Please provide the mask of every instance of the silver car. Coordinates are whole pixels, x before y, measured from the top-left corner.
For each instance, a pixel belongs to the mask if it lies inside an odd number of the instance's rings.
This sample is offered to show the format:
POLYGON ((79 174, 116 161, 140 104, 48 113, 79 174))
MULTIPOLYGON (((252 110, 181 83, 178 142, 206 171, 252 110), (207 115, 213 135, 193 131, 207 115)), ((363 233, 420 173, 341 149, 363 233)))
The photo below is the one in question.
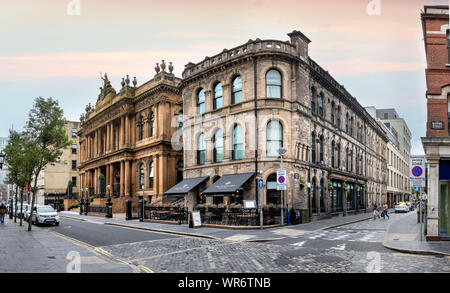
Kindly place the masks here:
POLYGON ((52 224, 57 226, 60 222, 60 218, 58 213, 51 206, 47 205, 43 206, 35 206, 33 210, 32 221, 33 224, 52 224))

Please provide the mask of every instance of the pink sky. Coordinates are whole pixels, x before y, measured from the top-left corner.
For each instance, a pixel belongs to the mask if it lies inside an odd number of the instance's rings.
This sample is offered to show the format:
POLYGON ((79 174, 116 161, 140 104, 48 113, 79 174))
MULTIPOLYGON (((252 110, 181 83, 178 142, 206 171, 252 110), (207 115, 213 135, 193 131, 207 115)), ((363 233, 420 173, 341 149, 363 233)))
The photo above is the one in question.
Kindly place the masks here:
POLYGON ((369 16, 366 11, 369 0, 273 1, 256 0, 244 1, 229 0, 226 5, 221 2, 199 0, 195 1, 154 1, 80 0, 81 16, 68 16, 65 9, 70 0, 41 0, 38 6, 35 0, 6 1, 0 14, 1 34, 4 40, 10 44, 6 51, 0 50, 0 79, 17 80, 26 77, 65 77, 96 76, 103 70, 119 76, 125 74, 146 75, 153 64, 163 59, 173 61, 178 75, 188 61, 196 62, 219 52, 224 48, 230 48, 257 37, 287 40, 286 33, 298 28, 312 40, 310 54, 315 60, 338 76, 383 71, 406 71, 417 70, 424 61, 423 46, 421 42, 420 10, 425 3, 445 3, 447 1, 381 0, 381 15, 369 16), (141 40, 134 44, 130 35, 141 40), (125 39, 126 46, 120 45, 121 39, 125 39), (16 15, 15 20, 11 19, 10 15, 16 15), (23 38, 32 40, 28 44, 23 38))
POLYGON ((163 59, 174 63, 176 76, 181 76, 185 63, 202 61, 205 56, 211 56, 256 38, 288 40, 287 34, 293 30, 300 30, 311 39, 309 54, 314 60, 331 73, 336 80, 344 85, 365 106, 373 105, 387 108, 398 107, 399 114, 407 119, 414 136, 415 149, 421 152, 420 136, 425 133, 425 56, 420 18, 420 13, 424 5, 448 4, 448 0, 381 0, 381 14, 372 16, 367 13, 367 6, 372 0, 231 0, 227 1, 185 0, 158 1, 142 0, 81 0, 81 16, 71 16, 67 14, 67 6, 72 0, 15 0, 1 1, 0 18, 0 85, 2 89, 1 99, 9 101, 3 106, 5 115, 0 116, 0 136, 7 135, 9 126, 13 123, 19 128, 26 118, 26 112, 16 112, 38 95, 58 97, 70 120, 77 120, 87 103, 95 101, 100 84, 99 73, 107 72, 115 88, 120 87, 120 79, 126 75, 137 76, 139 85, 153 77, 155 64, 163 59))

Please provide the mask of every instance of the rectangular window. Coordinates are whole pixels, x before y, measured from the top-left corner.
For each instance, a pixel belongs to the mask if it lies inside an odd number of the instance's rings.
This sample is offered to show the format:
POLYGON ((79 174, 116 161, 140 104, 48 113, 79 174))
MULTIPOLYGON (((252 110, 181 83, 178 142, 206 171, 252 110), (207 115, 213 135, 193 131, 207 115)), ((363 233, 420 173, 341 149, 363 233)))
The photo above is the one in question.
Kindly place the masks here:
POLYGON ((78 145, 74 144, 72 146, 72 154, 76 154, 77 152, 77 146, 78 145))
POLYGON ((447 57, 446 64, 449 65, 450 65, 450 31, 448 28, 447 30, 447 37, 446 41, 447 51, 447 57))
POLYGON ((72 177, 72 186, 75 187, 77 186, 77 177, 75 176, 76 177, 72 177))
POLYGON ((74 128, 72 130, 72 137, 75 138, 77 137, 77 130, 78 129, 74 128))
POLYGON ((76 171, 77 169, 77 161, 76 160, 72 160, 72 170, 76 171))

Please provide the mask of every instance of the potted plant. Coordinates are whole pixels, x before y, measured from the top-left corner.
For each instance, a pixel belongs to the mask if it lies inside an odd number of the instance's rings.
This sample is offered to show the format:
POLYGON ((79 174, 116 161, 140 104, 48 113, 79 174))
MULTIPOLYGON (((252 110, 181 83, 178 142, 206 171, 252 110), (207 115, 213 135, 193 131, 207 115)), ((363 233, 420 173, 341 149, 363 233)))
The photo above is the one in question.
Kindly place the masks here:
POLYGON ((299 183, 301 189, 304 188, 305 184, 305 179, 304 178, 300 178, 299 183))
POLYGON ((345 182, 343 186, 343 187, 346 193, 347 192, 349 191, 349 187, 345 182))
POLYGON ((106 193, 106 183, 105 176, 102 174, 101 173, 98 177, 98 185, 99 191, 98 189, 99 194, 103 195, 104 194, 106 193))
POLYGON ((332 182, 328 182, 328 188, 329 190, 333 190, 333 186, 332 182))
POLYGON ((68 182, 67 189, 67 195, 71 197, 72 196, 73 188, 73 183, 70 179, 68 182))

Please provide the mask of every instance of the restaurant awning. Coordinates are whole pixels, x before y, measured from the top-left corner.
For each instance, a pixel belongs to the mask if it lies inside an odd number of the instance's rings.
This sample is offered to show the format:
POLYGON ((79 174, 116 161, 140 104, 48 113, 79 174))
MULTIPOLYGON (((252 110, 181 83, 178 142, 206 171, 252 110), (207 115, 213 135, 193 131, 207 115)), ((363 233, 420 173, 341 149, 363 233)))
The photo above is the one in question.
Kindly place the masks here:
POLYGON ((209 179, 209 176, 205 176, 207 177, 203 177, 189 178, 185 179, 180 182, 166 192, 164 194, 164 198, 173 197, 183 197, 189 192, 208 179, 209 179))
POLYGON ((215 196, 220 195, 233 194, 243 186, 251 177, 255 175, 254 171, 253 173, 232 174, 224 175, 217 181, 202 193, 206 196, 215 196))

